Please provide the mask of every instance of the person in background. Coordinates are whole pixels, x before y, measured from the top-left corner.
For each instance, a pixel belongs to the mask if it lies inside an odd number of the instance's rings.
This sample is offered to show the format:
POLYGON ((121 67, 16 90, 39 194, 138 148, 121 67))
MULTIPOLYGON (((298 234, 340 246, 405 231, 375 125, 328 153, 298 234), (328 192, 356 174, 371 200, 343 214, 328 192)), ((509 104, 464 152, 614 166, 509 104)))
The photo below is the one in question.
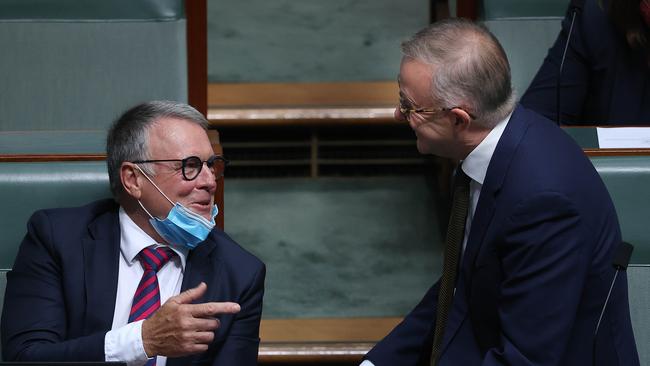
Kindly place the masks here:
POLYGON ((561 112, 559 116, 561 124, 572 125, 650 125, 650 0, 574 0, 570 4, 559 35, 529 87, 521 99, 521 104, 553 120, 558 120, 558 102, 561 112), (560 69, 566 44, 568 44, 561 75, 560 69), (571 31, 573 16, 575 20, 571 31))
POLYGON ((408 123, 416 134, 418 151, 461 161, 454 178, 452 207, 444 252, 442 278, 432 286, 412 312, 366 355, 362 365, 455 365, 523 365, 536 366, 581 365, 634 366, 639 364, 629 313, 626 277, 619 276, 601 322, 599 318, 615 271, 611 263, 622 240, 615 209, 603 182, 582 150, 553 122, 524 107, 515 105, 507 56, 496 38, 484 27, 463 19, 450 19, 430 25, 402 44, 403 56, 399 73, 400 101, 395 113, 397 119, 408 123))
POLYGON ((107 162, 110 183, 114 198, 94 202, 82 207, 39 210, 28 221, 28 231, 21 245, 12 270, 8 273, 2 320, 2 348, 4 360, 33 361, 121 361, 131 365, 256 365, 265 274, 264 264, 239 246, 215 225, 214 217, 219 213, 214 198, 218 179, 223 175, 226 161, 223 156, 215 155, 206 132, 209 123, 197 110, 185 104, 166 101, 154 101, 139 105, 125 112, 111 127, 107 141, 107 162))

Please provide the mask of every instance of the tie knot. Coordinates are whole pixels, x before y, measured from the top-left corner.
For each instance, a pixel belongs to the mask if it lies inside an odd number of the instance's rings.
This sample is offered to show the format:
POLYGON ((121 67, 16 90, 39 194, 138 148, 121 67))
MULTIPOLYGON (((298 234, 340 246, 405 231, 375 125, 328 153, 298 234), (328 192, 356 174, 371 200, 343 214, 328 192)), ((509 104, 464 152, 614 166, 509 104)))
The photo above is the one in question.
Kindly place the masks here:
POLYGON ((160 247, 156 248, 150 247, 146 247, 138 254, 138 258, 145 271, 152 270, 156 272, 170 260, 175 254, 170 248, 166 247, 160 247))
POLYGON ((454 179, 454 186, 455 188, 462 187, 469 187, 469 184, 471 180, 471 178, 463 171, 462 166, 458 166, 454 179))

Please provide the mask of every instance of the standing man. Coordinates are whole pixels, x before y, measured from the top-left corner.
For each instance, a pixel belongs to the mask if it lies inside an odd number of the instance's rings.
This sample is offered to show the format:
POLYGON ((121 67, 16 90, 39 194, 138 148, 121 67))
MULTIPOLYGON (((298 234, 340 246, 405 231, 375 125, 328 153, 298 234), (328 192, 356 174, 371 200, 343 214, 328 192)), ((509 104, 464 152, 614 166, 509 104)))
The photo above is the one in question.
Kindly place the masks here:
POLYGON ((37 211, 32 217, 12 270, 7 276, 7 286, 2 317, 2 347, 4 360, 89 361, 122 361, 132 365, 256 365, 265 273, 265 265, 214 226, 218 209, 214 203, 217 179, 223 175, 226 160, 221 156, 215 155, 206 132, 208 121, 197 111, 188 105, 172 102, 150 102, 136 106, 122 115, 110 129, 107 141, 107 161, 110 184, 115 199, 97 201, 81 207, 37 211))
POLYGON ((400 104, 395 113, 397 120, 407 121, 416 134, 418 151, 461 161, 454 183, 454 200, 445 247, 443 275, 411 313, 385 338, 368 353, 362 365, 491 365, 582 365, 633 366, 639 364, 629 316, 626 278, 619 276, 596 335, 595 331, 614 272, 612 261, 622 239, 615 210, 604 184, 580 148, 560 129, 548 120, 514 103, 507 57, 495 37, 483 27, 462 19, 451 19, 431 25, 402 44, 403 57, 399 74, 400 104))

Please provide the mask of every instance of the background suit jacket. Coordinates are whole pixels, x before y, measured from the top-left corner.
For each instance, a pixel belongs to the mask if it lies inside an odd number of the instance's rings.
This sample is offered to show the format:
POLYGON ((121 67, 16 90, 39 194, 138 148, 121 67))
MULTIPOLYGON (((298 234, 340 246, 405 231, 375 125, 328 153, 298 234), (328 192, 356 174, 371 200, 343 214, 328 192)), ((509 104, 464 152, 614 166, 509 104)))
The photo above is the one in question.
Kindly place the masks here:
MULTIPOLYGON (((117 290, 120 249, 120 229, 118 215, 118 205, 111 200, 101 200, 83 207, 36 211, 29 221, 27 234, 21 245, 12 271, 7 274, 7 285, 2 320, 2 346, 5 360, 104 361, 104 335, 111 329, 117 290)), ((256 365, 265 273, 265 266, 261 261, 244 250, 219 229, 214 229, 208 238, 188 255, 182 286, 182 291, 191 288, 203 281, 207 283, 207 293, 199 302, 214 301, 232 301, 241 304, 240 314, 220 316, 221 325, 215 333, 215 339, 205 353, 178 359, 168 359, 167 365, 205 364, 232 365, 256 365)))
MULTIPOLYGON (((582 150, 556 125, 531 111, 517 106, 499 141, 489 164, 472 223, 458 278, 456 291, 443 342, 440 365, 591 365, 595 327, 614 273, 612 260, 621 238, 615 210, 604 184, 582 150)), ((428 292, 420 303, 395 329, 365 356, 376 365, 429 365, 436 312, 438 288, 437 283, 428 292)), ((596 365, 631 366, 639 364, 630 321, 626 277, 620 273, 596 340, 596 365)))
MULTIPOLYGON (((650 125, 650 70, 645 57, 629 48, 623 35, 617 31, 609 19, 608 12, 609 1, 593 0, 585 0, 579 7, 569 45, 562 74, 561 99, 561 123, 572 125, 650 125)), ((528 89, 520 100, 523 105, 553 120, 557 119, 556 114, 557 109, 556 94, 559 69, 571 22, 573 10, 571 5, 562 24, 562 30, 528 89)))

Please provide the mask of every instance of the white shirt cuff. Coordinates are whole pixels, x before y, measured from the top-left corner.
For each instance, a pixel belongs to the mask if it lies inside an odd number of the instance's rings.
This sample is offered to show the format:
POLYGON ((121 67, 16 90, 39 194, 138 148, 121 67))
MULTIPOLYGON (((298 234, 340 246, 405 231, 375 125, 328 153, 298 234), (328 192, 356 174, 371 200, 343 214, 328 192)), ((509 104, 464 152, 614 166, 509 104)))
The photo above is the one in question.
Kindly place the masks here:
POLYGON ((358 366, 374 366, 374 365, 371 361, 367 360, 365 360, 358 366))
POLYGON ((142 338, 142 326, 143 320, 131 323, 129 323, 119 328, 107 332, 105 339, 105 361, 111 361, 126 362, 128 366, 139 366, 144 365, 148 359, 144 349, 142 338))

